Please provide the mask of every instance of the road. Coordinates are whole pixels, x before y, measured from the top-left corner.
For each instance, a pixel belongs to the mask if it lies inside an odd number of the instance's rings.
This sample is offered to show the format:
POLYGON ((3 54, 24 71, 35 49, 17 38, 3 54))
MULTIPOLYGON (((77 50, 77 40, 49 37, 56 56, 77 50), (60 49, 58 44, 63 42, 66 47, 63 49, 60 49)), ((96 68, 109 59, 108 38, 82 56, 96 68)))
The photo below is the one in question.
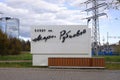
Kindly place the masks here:
POLYGON ((91 69, 93 70, 83 69, 57 69, 41 68, 0 68, 0 80, 120 80, 120 70, 96 70, 94 69, 95 70, 91 69))

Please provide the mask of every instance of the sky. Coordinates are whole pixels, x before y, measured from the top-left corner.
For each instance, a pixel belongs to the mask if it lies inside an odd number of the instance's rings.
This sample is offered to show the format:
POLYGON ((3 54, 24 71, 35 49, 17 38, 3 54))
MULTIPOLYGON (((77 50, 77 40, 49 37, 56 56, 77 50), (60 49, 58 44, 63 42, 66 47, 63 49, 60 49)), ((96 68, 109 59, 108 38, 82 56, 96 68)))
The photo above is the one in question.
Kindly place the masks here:
MULTIPOLYGON (((0 16, 3 17, 7 16, 8 17, 12 17, 20 19, 20 37, 26 40, 29 39, 30 39, 30 30, 32 26, 37 25, 73 25, 87 25, 87 20, 84 20, 82 19, 88 16, 86 12, 82 11, 86 9, 85 4, 79 4, 85 1, 81 0, 0 0, 0 12, 4 13, 1 15, 0 16)), ((105 10, 103 11, 101 8, 100 13, 104 12, 108 14, 106 15, 108 16, 104 16, 99 19, 100 36, 101 42, 102 43, 106 43, 107 39, 107 33, 109 33, 109 36, 114 36, 119 37, 120 35, 120 10, 108 9, 110 10, 105 10)), ((110 38, 108 39, 110 43, 115 43, 119 41, 120 39, 116 38, 110 38)), ((89 26, 91 29, 91 24, 92 22, 90 20, 89 26)), ((90 13, 89 13, 90 15, 92 14, 90 13)))

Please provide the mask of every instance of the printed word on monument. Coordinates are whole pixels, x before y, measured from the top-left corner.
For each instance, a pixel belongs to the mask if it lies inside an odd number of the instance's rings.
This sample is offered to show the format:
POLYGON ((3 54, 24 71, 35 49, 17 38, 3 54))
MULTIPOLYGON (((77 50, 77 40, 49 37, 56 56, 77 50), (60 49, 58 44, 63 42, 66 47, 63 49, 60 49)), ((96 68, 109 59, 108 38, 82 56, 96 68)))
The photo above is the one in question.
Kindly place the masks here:
POLYGON ((53 57, 67 58, 71 58, 75 57, 73 58, 85 57, 90 58, 91 56, 91 35, 90 28, 86 27, 88 26, 82 25, 47 25, 49 26, 43 25, 39 25, 41 26, 33 26, 31 29, 31 52, 33 55, 33 65, 36 66, 48 66, 48 58, 53 57))

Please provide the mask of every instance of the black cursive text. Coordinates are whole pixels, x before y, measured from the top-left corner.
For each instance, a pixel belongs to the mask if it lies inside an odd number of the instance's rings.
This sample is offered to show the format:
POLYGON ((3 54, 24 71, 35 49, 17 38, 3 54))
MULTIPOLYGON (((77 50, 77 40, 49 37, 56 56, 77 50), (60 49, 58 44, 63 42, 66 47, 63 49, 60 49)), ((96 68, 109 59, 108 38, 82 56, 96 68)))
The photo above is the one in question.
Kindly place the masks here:
POLYGON ((63 43, 64 43, 66 39, 72 39, 70 38, 80 37, 78 36, 82 35, 86 33, 86 29, 85 29, 82 31, 78 30, 75 34, 70 34, 71 32, 71 30, 67 31, 66 30, 62 30, 60 33, 60 39, 62 42, 63 43))
POLYGON ((40 35, 42 34, 38 35, 39 36, 31 41, 34 41, 35 42, 44 40, 46 43, 48 39, 52 39, 57 37, 54 35, 50 35, 42 37, 44 36, 42 36, 40 35))

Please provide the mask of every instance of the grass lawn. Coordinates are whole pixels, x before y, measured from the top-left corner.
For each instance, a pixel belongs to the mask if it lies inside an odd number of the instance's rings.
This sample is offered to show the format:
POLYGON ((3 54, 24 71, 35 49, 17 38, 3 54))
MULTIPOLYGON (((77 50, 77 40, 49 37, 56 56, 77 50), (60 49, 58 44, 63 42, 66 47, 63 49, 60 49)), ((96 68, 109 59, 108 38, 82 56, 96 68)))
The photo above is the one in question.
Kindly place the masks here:
POLYGON ((10 67, 19 68, 27 68, 32 67, 32 62, 21 62, 17 63, 19 62, 15 63, 17 62, 11 63, 6 62, 4 63, 0 63, 0 67, 3 68, 3 67, 6 68, 12 68, 10 67))
POLYGON ((101 57, 105 58, 105 61, 108 62, 120 62, 120 56, 92 56, 95 57, 101 57))
POLYGON ((7 63, 0 63, 0 68, 47 68, 47 66, 32 66, 32 62, 17 62, 9 63, 5 62, 7 63))
POLYGON ((111 70, 120 70, 120 64, 118 64, 106 63, 106 67, 105 65, 106 69, 111 70))
POLYGON ((120 62, 120 56, 104 56, 106 62, 120 62))
MULTIPOLYGON (((0 56, 0 60, 32 60, 32 54, 28 53, 22 53, 19 55, 12 55, 4 56, 0 56)), ((36 68, 36 67, 35 67, 32 66, 32 62, 11 62, 13 63, 3 62, 5 63, 0 63, 0 67, 9 67, 22 68, 30 68, 28 67, 32 68, 36 68)), ((120 56, 96 56, 99 57, 104 57, 106 62, 120 62, 120 56)), ((120 64, 110 63, 106 63, 106 67, 105 65, 106 69, 112 70, 110 69, 115 70, 120 70, 120 64)), ((42 68, 41 67, 37 67, 38 68, 42 68)))
MULTIPOLYGON (((0 60, 32 60, 32 54, 28 53, 22 53, 19 55, 10 55, 4 56, 0 56, 0 60)), ((95 57, 104 57, 106 62, 120 62, 120 56, 92 56, 95 57)))
POLYGON ((0 56, 0 60, 32 60, 32 54, 28 53, 22 53, 19 55, 10 55, 4 56, 0 56))

